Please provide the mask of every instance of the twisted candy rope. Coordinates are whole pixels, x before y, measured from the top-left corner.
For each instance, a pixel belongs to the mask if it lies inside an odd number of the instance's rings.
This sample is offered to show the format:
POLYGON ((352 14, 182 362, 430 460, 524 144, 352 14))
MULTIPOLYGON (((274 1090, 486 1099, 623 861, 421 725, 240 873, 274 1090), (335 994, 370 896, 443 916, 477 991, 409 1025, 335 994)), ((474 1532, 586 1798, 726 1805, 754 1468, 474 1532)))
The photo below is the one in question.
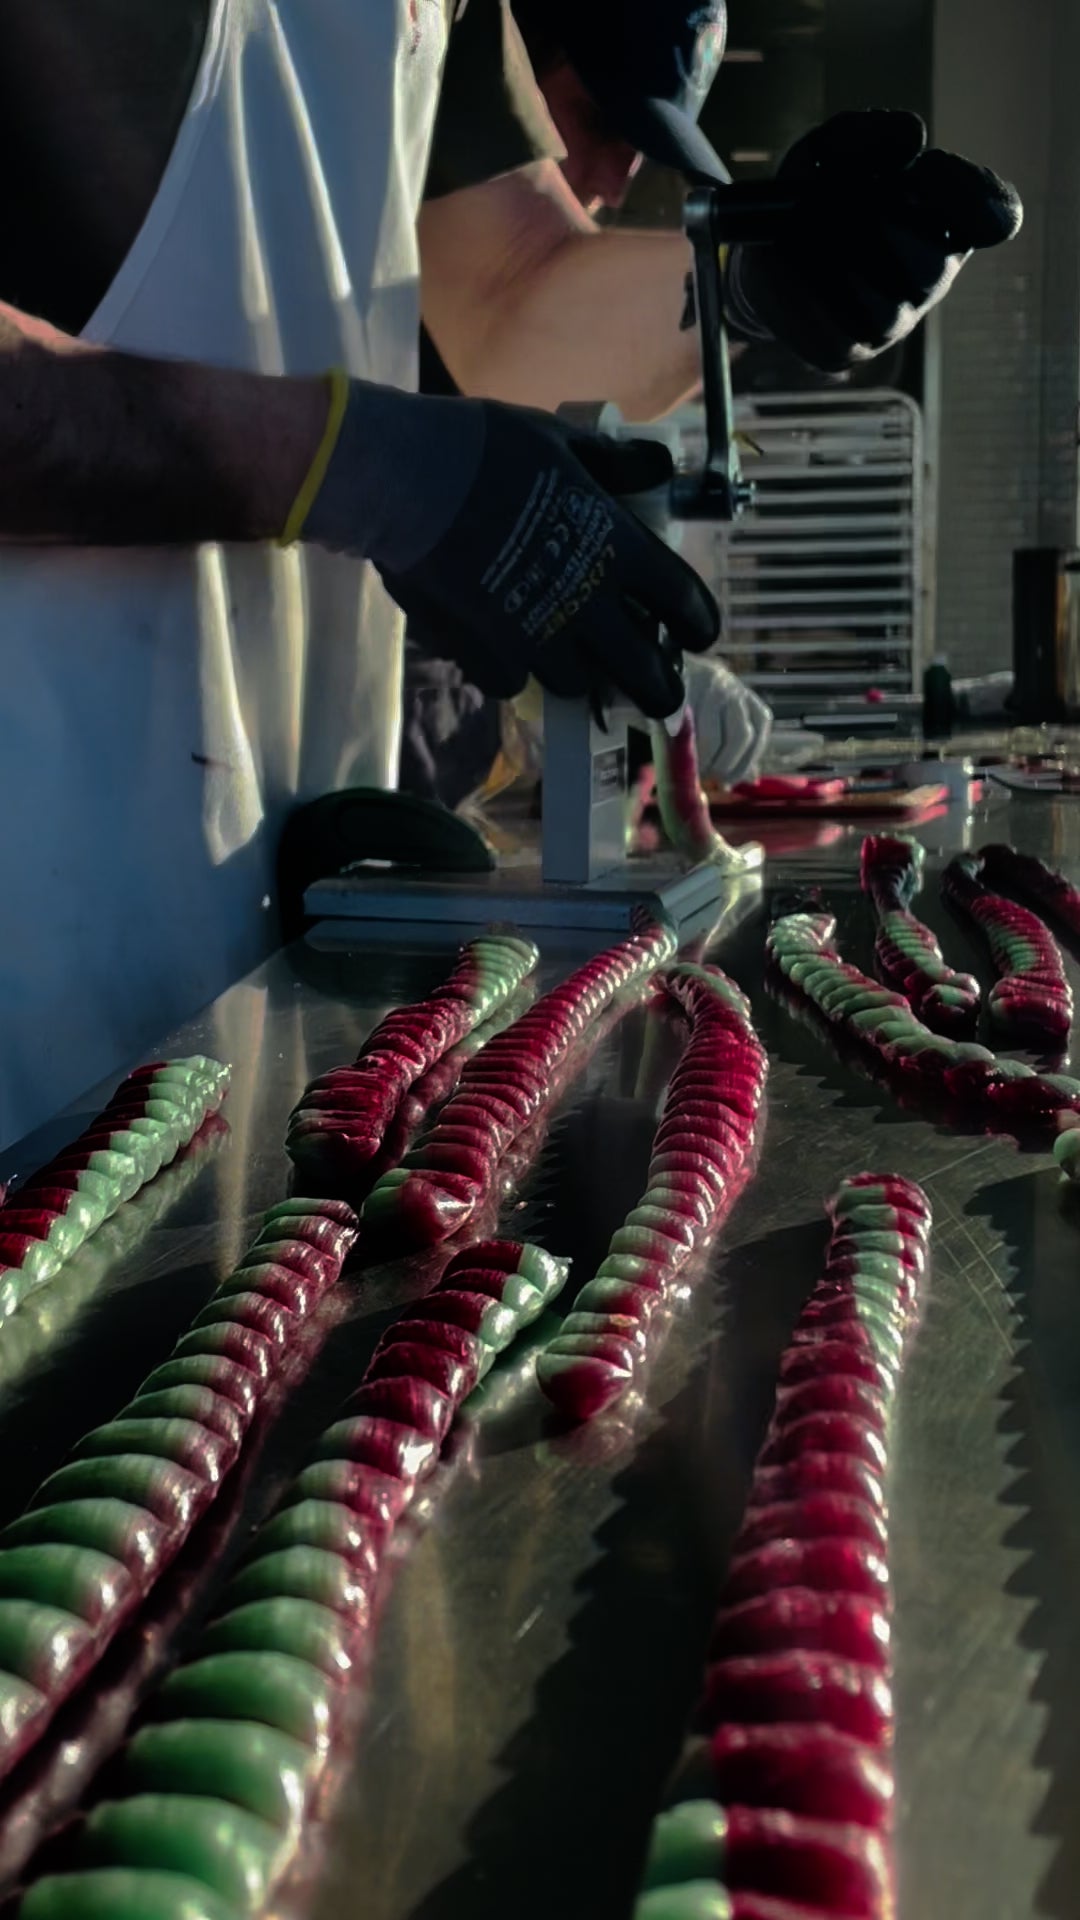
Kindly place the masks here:
POLYGON ((677 1774, 669 1807, 656 1821, 635 1920, 882 1920, 894 1911, 888 1843, 893 1799, 888 1547, 885 1479, 890 1419, 909 1338, 918 1317, 932 1217, 925 1193, 897 1175, 862 1174, 844 1181, 829 1204, 832 1232, 826 1265, 783 1358, 774 1414, 756 1469, 714 1631, 698 1727, 677 1774))
POLYGON ((613 1237, 597 1275, 586 1283, 556 1337, 539 1357, 537 1372, 542 1390, 564 1415, 580 1421, 590 1418, 625 1392, 647 1351, 652 1317, 678 1273, 712 1238, 744 1183, 752 1154, 768 1059, 754 1032, 746 999, 720 969, 682 964, 660 974, 657 985, 681 1005, 691 1024, 691 1040, 672 1080, 650 1162, 645 1193, 613 1237))
POLYGON ((533 944, 507 934, 489 934, 466 946, 445 983, 426 999, 394 1010, 375 1028, 351 1066, 335 1069, 310 1082, 290 1116, 285 1147, 310 1191, 354 1191, 382 1152, 387 1134, 409 1092, 444 1057, 509 1000, 536 966, 539 952, 533 944))
POLYGON ((663 722, 649 722, 658 809, 664 833, 677 852, 691 862, 708 861, 739 872, 761 866, 761 848, 755 845, 739 849, 732 847, 713 826, 709 804, 701 783, 693 711, 685 706, 677 733, 672 736, 663 722))
POLYGON ((187 1148, 181 1150, 175 1161, 105 1223, 47 1287, 34 1289, 5 1323, 0 1349, 0 1387, 7 1389, 29 1368, 38 1365, 87 1304, 115 1264, 130 1257, 179 1198, 188 1190, 229 1130, 224 1120, 211 1114, 187 1148))
POLYGON ((975 923, 989 945, 992 961, 1000 976, 988 995, 987 1010, 996 1027, 1016 1044, 1029 1044, 1049 1050, 1061 1050, 1067 1043, 1073 1008, 1072 996, 1056 941, 1037 915, 985 886, 979 860, 966 854, 951 861, 942 878, 942 892, 956 911, 975 923))
POLYGON ((990 1128, 1051 1125, 1062 1108, 1080 1109, 1080 1081, 1064 1074, 1037 1073, 1022 1062, 998 1058, 986 1048, 933 1033, 918 1020, 902 995, 878 985, 841 958, 833 942, 836 922, 831 915, 792 914, 775 922, 767 938, 767 959, 794 992, 850 1038, 871 1053, 889 1076, 921 1092, 940 1092, 959 1103, 974 1105, 990 1128))
POLYGON ((34 1289, 54 1279, 66 1261, 128 1200, 172 1161, 224 1099, 230 1077, 229 1067, 199 1056, 186 1060, 153 1063, 140 1068, 123 1081, 102 1112, 80 1136, 0 1203, 0 1318, 11 1314, 34 1289))
POLYGON ((991 844, 980 849, 978 856, 983 876, 988 884, 1049 912, 1076 937, 1080 937, 1080 893, 1065 876, 1033 856, 1021 853, 1005 845, 991 844))
POLYGON ((980 1001, 980 985, 973 975, 953 970, 945 961, 939 943, 931 930, 910 911, 911 901, 921 889, 925 856, 922 845, 907 835, 865 837, 861 852, 861 885, 871 900, 879 923, 874 953, 881 978, 906 996, 918 1018, 931 1030, 963 1039, 973 1037, 976 1028, 980 1001))
POLYGON ((356 1235, 356 1218, 339 1202, 290 1201, 271 1210, 245 1260, 202 1309, 165 1364, 156 1368, 117 1418, 83 1438, 70 1461, 44 1481, 25 1515, 0 1530, 0 1776, 6 1773, 36 1740, 176 1554, 237 1458, 269 1382, 283 1370, 298 1331, 337 1280, 356 1235))
POLYGON ((332 1743, 345 1718, 352 1672, 364 1659, 372 1630, 374 1597, 394 1527, 422 1479, 433 1470, 456 1412, 499 1354, 539 1314, 565 1281, 566 1267, 537 1248, 499 1241, 474 1245, 455 1256, 436 1290, 383 1337, 357 1393, 319 1442, 279 1510, 264 1524, 188 1660, 172 1673, 156 1696, 154 1718, 133 1736, 123 1756, 116 1796, 96 1806, 78 1836, 71 1870, 38 1880, 21 1902, 21 1920, 239 1920, 262 1909, 287 1870, 328 1769, 332 1743))
POLYGON ((554 1084, 571 1062, 576 1041, 620 993, 639 987, 675 950, 674 936, 666 929, 647 924, 626 941, 590 961, 538 1001, 506 1031, 488 1043, 464 1069, 458 1087, 429 1132, 398 1167, 378 1179, 361 1211, 365 1237, 390 1246, 397 1253, 437 1244, 465 1226, 492 1190, 500 1161, 511 1144, 551 1098, 554 1084))
POLYGON ((525 982, 520 989, 460 1042, 443 1054, 405 1093, 385 1134, 381 1151, 370 1167, 371 1183, 383 1172, 399 1164, 405 1154, 431 1126, 433 1116, 457 1088, 466 1065, 493 1039, 520 1018, 533 998, 531 983, 525 982))

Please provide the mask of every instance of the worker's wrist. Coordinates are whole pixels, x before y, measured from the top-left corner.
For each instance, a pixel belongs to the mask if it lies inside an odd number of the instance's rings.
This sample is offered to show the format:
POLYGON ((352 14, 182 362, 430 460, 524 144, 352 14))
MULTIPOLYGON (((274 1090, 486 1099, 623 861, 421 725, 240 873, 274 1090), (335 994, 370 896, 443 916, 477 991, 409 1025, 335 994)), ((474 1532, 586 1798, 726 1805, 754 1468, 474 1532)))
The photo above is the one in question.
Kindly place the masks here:
MULTIPOLYGON (((302 517, 292 510, 290 534, 328 548, 374 559, 383 570, 405 573, 435 547, 452 526, 479 467, 485 435, 483 407, 461 399, 428 398, 367 382, 351 381, 324 470, 302 517)), ((319 450, 312 457, 318 466, 319 450)))
POLYGON ((228 432, 229 446, 221 450, 224 463, 242 471, 247 521, 246 537, 256 541, 275 540, 280 534, 303 479, 309 469, 324 430, 327 407, 326 387, 322 379, 258 378, 244 376, 242 392, 231 410, 232 417, 228 432))

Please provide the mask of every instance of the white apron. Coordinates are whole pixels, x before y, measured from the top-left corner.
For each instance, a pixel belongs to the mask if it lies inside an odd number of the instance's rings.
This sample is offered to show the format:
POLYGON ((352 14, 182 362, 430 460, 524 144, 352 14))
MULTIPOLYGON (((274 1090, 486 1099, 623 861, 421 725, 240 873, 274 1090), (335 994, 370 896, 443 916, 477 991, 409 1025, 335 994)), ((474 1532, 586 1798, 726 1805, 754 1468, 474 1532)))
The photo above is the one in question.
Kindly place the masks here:
MULTIPOLYGON (((370 567, 315 551, 209 547, 177 553, 0 550, 0 914, 0 1145, 18 1137, 140 1051, 259 961, 274 939, 270 899, 280 825, 294 803, 347 783, 395 784, 400 710, 401 622, 370 567)), ((269 373, 313 374, 333 364, 393 385, 415 387, 419 311, 416 224, 446 43, 445 0, 216 0, 199 75, 156 200, 115 282, 85 331, 94 342, 269 373)))

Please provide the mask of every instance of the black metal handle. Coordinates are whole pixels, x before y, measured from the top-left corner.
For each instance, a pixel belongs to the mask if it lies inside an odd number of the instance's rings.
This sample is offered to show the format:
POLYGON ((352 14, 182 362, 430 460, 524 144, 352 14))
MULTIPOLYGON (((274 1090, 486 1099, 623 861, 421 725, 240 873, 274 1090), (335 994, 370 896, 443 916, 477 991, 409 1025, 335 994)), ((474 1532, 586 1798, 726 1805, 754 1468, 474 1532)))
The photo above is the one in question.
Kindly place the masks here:
POLYGON ((753 487, 743 476, 735 434, 724 304, 724 274, 719 251, 724 246, 770 244, 797 213, 798 203, 789 190, 774 181, 698 187, 687 196, 683 222, 693 250, 706 427, 706 458, 701 472, 677 474, 672 491, 672 509, 681 519, 732 521, 753 503, 753 487))

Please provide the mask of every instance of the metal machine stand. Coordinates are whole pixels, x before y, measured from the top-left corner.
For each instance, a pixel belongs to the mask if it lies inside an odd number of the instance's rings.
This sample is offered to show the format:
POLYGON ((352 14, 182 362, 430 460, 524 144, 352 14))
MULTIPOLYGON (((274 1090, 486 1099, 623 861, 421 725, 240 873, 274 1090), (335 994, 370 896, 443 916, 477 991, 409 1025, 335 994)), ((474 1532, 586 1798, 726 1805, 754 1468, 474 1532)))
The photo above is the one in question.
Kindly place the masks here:
MULTIPOLYGON (((305 894, 305 912, 318 919, 472 927, 503 917, 524 928, 609 932, 627 928, 635 908, 644 904, 688 935, 716 923, 727 901, 753 883, 746 878, 761 860, 733 860, 730 866, 706 862, 686 872, 674 854, 628 861, 625 842, 627 806, 627 730, 635 715, 628 707, 611 710, 600 725, 586 701, 568 701, 544 695, 544 783, 540 864, 502 864, 495 873, 428 880, 360 867, 315 884, 305 894)), ((792 204, 766 185, 697 187, 687 197, 683 224, 693 249, 706 427, 706 456, 700 471, 677 470, 663 494, 640 502, 641 513, 659 532, 673 520, 730 521, 752 504, 753 490, 742 474, 733 416, 720 249, 731 243, 767 244, 792 213, 792 204)), ((623 423, 614 408, 586 410, 609 430, 634 438, 641 430, 623 423)))

